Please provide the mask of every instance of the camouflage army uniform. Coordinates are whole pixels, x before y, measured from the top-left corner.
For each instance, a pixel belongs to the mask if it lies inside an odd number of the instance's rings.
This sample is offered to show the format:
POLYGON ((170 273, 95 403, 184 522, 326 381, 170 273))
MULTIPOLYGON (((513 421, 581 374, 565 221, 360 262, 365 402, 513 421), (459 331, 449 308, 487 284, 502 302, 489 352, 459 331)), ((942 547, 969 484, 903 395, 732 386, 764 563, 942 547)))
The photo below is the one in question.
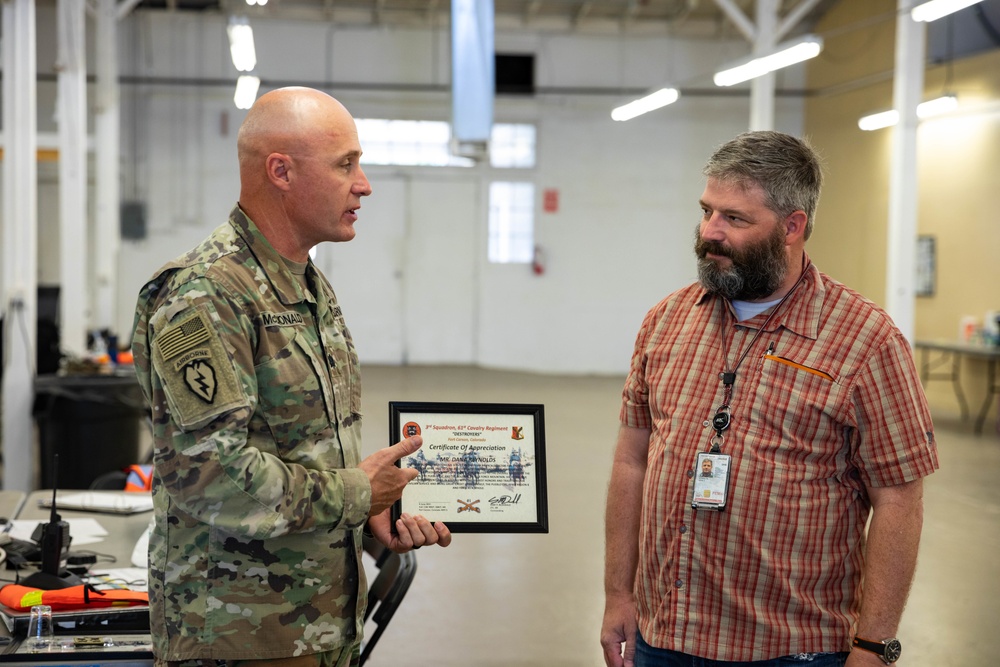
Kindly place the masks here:
POLYGON ((154 480, 155 525, 150 539, 149 590, 154 653, 162 660, 279 658, 331 650, 360 641, 366 588, 361 556, 361 530, 370 507, 370 484, 360 468, 360 381, 357 355, 332 288, 310 262, 306 271, 307 292, 251 221, 237 206, 228 220, 196 249, 163 267, 139 293, 133 343, 136 373, 151 407, 154 432, 154 480))

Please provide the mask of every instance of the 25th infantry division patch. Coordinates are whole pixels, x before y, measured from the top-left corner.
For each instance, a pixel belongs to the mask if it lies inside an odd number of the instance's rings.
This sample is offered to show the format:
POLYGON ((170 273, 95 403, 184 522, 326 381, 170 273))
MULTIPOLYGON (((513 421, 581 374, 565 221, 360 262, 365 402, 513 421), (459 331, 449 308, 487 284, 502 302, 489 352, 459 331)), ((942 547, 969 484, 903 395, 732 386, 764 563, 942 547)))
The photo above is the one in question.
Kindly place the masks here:
POLYGON ((176 422, 186 429, 199 427, 224 412, 249 403, 238 389, 239 384, 233 367, 214 328, 208 326, 206 313, 198 310, 176 323, 172 323, 156 337, 152 344, 155 363, 176 422))

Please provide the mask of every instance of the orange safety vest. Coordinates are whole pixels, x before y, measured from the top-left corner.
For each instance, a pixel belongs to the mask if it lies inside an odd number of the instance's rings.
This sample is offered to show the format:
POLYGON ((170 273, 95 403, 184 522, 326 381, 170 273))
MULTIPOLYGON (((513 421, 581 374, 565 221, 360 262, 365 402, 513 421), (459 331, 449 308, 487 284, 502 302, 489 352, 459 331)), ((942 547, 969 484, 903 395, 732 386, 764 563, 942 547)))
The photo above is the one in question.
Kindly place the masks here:
POLYGON ((80 585, 54 590, 45 590, 14 584, 9 584, 0 588, 0 603, 13 610, 26 611, 36 605, 49 605, 54 610, 61 610, 148 605, 148 593, 121 589, 99 590, 89 585, 80 585))
POLYGON ((152 480, 152 465, 141 465, 137 464, 128 466, 127 471, 127 477, 124 490, 132 492, 147 492, 151 490, 152 480))

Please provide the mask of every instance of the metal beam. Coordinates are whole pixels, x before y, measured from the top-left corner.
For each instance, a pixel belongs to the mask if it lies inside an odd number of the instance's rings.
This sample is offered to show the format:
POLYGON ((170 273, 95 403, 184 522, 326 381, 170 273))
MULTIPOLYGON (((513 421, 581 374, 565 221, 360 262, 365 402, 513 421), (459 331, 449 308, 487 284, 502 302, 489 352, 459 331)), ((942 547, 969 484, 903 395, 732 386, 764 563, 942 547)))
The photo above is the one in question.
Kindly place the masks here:
POLYGON ((722 10, 749 42, 754 43, 756 40, 756 29, 752 22, 745 16, 740 8, 731 0, 715 0, 716 5, 722 10))
POLYGON ((777 29, 776 40, 780 40, 800 22, 821 0, 802 0, 799 4, 790 11, 780 23, 777 29))
POLYGON ((117 7, 117 18, 121 20, 127 17, 132 11, 142 0, 122 0, 117 7))

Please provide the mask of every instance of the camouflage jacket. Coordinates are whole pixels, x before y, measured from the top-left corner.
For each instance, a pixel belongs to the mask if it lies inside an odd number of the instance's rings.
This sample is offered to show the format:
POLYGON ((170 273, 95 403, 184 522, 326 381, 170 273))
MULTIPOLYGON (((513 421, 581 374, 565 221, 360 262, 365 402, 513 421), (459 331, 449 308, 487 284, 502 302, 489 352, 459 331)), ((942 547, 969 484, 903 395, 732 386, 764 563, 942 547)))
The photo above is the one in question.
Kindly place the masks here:
POLYGON ((139 294, 132 341, 137 375, 151 409, 154 434, 154 529, 150 538, 149 585, 151 624, 155 655, 164 660, 279 658, 328 650, 359 641, 366 598, 360 532, 370 507, 370 484, 359 468, 361 427, 359 364, 332 287, 310 261, 306 275, 310 293, 305 293, 277 252, 237 206, 228 220, 196 249, 162 267, 139 294))

